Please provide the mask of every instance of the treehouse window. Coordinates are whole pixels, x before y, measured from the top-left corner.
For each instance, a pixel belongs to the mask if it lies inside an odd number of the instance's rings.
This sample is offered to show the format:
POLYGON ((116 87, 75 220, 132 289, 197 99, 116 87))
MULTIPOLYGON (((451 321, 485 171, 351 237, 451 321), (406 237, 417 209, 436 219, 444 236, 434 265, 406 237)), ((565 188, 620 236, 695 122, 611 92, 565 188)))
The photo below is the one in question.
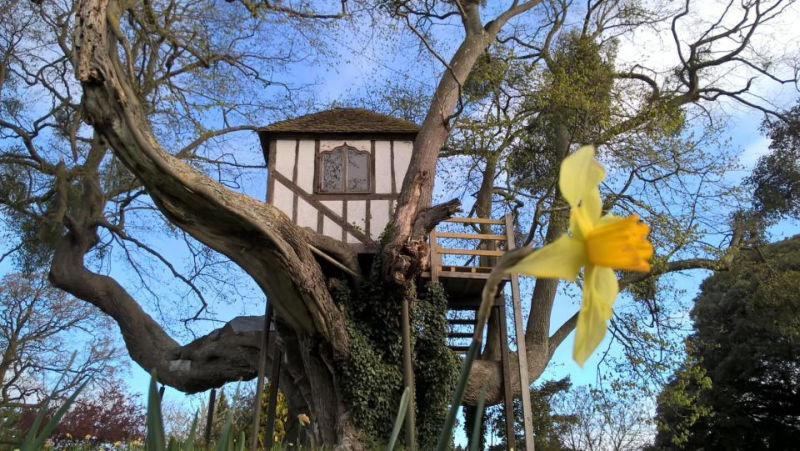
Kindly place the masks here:
POLYGON ((370 166, 370 154, 344 144, 331 150, 320 153, 318 162, 319 168, 318 193, 371 193, 370 166))

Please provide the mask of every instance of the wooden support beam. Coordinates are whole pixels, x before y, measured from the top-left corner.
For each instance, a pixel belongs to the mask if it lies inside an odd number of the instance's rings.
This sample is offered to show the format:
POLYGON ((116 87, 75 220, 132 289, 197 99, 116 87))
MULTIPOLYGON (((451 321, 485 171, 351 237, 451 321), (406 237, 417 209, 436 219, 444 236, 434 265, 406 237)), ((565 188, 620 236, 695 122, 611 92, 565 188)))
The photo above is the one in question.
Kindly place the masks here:
POLYGON ((258 436, 260 425, 261 399, 263 394, 264 381, 266 369, 266 364, 271 321, 273 312, 271 307, 271 303, 267 302, 265 309, 264 322, 260 347, 257 377, 257 387, 253 407, 253 427, 250 444, 250 451, 256 451, 258 447, 258 436))
POLYGON ((505 301, 503 305, 494 307, 498 311, 495 316, 498 322, 498 328, 500 333, 501 351, 502 382, 504 401, 504 411, 506 418, 506 425, 507 447, 511 450, 516 449, 516 439, 514 429, 513 394, 511 383, 510 355, 507 331, 507 326, 505 301))
POLYGON ((471 338, 473 335, 472 331, 468 333, 458 332, 451 332, 447 334, 448 338, 471 338))
POLYGON ((270 449, 273 443, 272 439, 274 431, 274 427, 277 405, 277 398, 279 386, 279 382, 282 353, 279 347, 277 340, 273 340, 272 353, 272 367, 269 381, 270 385, 270 390, 267 407, 267 423, 265 429, 265 448, 270 449))
POLYGON ((412 451, 416 450, 415 406, 415 400, 414 379, 411 346, 410 318, 409 305, 410 301, 404 298, 402 310, 402 335, 403 357, 403 365, 404 383, 405 387, 409 389, 409 398, 408 409, 405 420, 406 438, 405 449, 412 451))
POLYGON ((469 239, 488 240, 505 241, 506 239, 505 235, 499 234, 468 233, 456 232, 437 232, 437 236, 441 238, 450 238, 469 239))
MULTIPOLYGON (((525 342, 525 332, 523 327, 520 295, 519 280, 517 274, 511 274, 512 304, 516 339, 517 341, 517 351, 521 389, 521 398, 523 410, 523 422, 526 451, 534 451, 534 439, 532 429, 532 416, 531 403, 529 391, 529 382, 527 356, 525 342)), ((507 249, 511 250, 515 248, 511 215, 507 213, 505 216, 507 240, 507 249)))
POLYGON ((481 218, 473 217, 453 217, 444 220, 443 222, 461 223, 470 224, 504 224, 504 221, 501 219, 481 218))
POLYGON ((431 281, 438 282, 439 278, 439 274, 441 270, 441 255, 437 251, 438 246, 437 239, 437 233, 435 229, 429 233, 430 262, 430 273, 431 281))
POLYGON ((216 394, 216 388, 213 388, 210 393, 209 398, 209 402, 207 412, 207 419, 204 436, 205 440, 206 447, 208 447, 210 443, 211 435, 211 431, 213 423, 213 419, 215 406, 216 394))

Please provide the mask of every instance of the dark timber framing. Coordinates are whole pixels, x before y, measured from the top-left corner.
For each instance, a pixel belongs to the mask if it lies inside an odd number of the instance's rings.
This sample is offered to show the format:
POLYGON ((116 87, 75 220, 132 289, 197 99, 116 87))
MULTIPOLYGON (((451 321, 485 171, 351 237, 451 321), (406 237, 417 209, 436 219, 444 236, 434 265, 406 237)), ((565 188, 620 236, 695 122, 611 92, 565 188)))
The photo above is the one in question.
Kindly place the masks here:
POLYGON ((280 182, 293 192, 295 196, 298 196, 319 210, 320 216, 324 215, 341 227, 353 235, 363 243, 369 245, 374 245, 373 241, 361 231, 357 230, 353 225, 349 224, 338 214, 323 204, 313 195, 304 191, 294 184, 283 175, 276 172, 273 176, 274 179, 280 182))
POLYGON ((376 251, 378 245, 372 237, 375 227, 372 221, 376 201, 388 201, 389 215, 393 212, 399 192, 400 181, 395 173, 397 168, 395 146, 395 141, 404 141, 413 142, 416 133, 381 133, 377 132, 363 133, 313 133, 289 132, 262 130, 259 135, 270 175, 267 182, 267 202, 274 205, 276 182, 280 183, 292 192, 290 219, 297 224, 299 220, 299 206, 301 198, 317 210, 317 217, 313 227, 317 233, 324 234, 325 217, 343 229, 335 237, 350 246, 358 253, 371 253, 376 251), (369 190, 362 192, 319 192, 321 164, 322 154, 345 146, 353 151, 369 155, 369 190), (299 187, 300 155, 300 140, 314 140, 314 151, 313 186, 311 193, 299 187), (376 193, 376 141, 387 142, 389 147, 390 183, 389 192, 376 193), (293 163, 291 176, 276 172, 277 140, 294 141, 293 163), (352 206, 348 207, 347 202, 364 201, 364 228, 354 225, 350 220, 353 213, 352 206), (322 151, 319 144, 324 140, 334 140, 343 143, 327 151, 322 151), (347 143, 347 141, 369 141, 369 151, 361 150, 347 143), (321 202, 342 201, 341 214, 321 202), (356 242, 348 242, 354 238, 356 242))

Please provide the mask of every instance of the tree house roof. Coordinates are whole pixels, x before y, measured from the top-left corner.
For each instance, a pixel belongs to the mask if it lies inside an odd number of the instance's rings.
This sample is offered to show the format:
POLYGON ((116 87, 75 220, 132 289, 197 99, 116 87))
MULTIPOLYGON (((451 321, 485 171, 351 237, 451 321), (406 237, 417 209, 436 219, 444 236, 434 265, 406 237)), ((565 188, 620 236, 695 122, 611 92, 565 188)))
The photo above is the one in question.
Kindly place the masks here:
POLYGON ((361 108, 335 108, 305 115, 297 118, 280 121, 259 129, 259 133, 268 135, 283 134, 404 134, 414 136, 419 130, 419 126, 413 122, 382 114, 361 108))

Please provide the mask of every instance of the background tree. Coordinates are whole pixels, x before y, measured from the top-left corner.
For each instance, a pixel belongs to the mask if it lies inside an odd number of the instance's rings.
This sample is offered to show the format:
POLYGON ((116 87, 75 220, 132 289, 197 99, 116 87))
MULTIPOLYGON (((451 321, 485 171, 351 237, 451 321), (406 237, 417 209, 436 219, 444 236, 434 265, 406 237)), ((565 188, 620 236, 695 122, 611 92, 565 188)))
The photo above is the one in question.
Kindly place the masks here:
POLYGON ((569 412, 574 415, 573 420, 560 430, 560 438, 567 449, 582 450, 638 450, 650 442, 653 432, 651 418, 652 407, 648 399, 640 396, 641 392, 632 385, 610 384, 612 386, 600 388, 584 386, 573 389, 557 399, 556 410, 563 412, 569 412))
MULTIPOLYGON (((659 276, 691 268, 715 268, 727 265, 741 240, 742 224, 730 220, 730 211, 743 199, 722 176, 733 167, 733 155, 721 140, 720 127, 710 124, 706 104, 723 92, 706 78, 732 60, 741 62, 739 51, 708 66, 689 63, 683 58, 684 44, 693 49, 690 58, 699 58, 698 48, 708 52, 727 38, 708 30, 709 40, 684 28, 682 21, 694 6, 685 3, 679 11, 649 9, 640 4, 596 2, 584 12, 564 1, 542 5, 549 22, 527 33, 518 28, 499 38, 478 61, 462 90, 467 100, 443 155, 449 157, 448 166, 461 165, 461 174, 450 168, 445 169, 452 184, 451 192, 458 192, 467 203, 475 199, 470 211, 482 216, 516 212, 518 245, 546 244, 566 231, 566 208, 556 188, 559 165, 572 147, 583 142, 602 143, 600 158, 608 162, 609 178, 602 188, 605 210, 625 215, 635 213, 654 227, 651 236, 659 248, 653 273, 645 276, 623 273, 621 286, 629 291, 619 301, 612 327, 615 339, 638 369, 637 377, 653 389, 670 374, 663 370, 679 363, 679 354, 670 352, 674 340, 681 337, 683 303, 674 301, 673 278, 659 276), (621 37, 650 26, 671 28, 682 66, 659 70, 640 61, 617 60, 621 37), (703 237, 712 232, 713 246, 703 237)), ((530 314, 527 319, 526 340, 531 374, 541 374, 553 353, 574 328, 576 315, 558 325, 551 322, 557 292, 573 287, 551 280, 537 280, 530 291, 530 314)), ((491 326, 481 364, 494 361, 491 326)), ((735 45, 746 53, 751 43, 739 42, 735 45)))
POLYGON ((796 293, 800 283, 800 238, 796 237, 776 243, 745 250, 736 258, 730 271, 715 274, 704 281, 691 316, 694 321, 694 333, 688 338, 687 353, 706 374, 711 384, 684 384, 680 372, 659 398, 659 433, 656 439, 656 447, 668 449, 707 449, 714 448, 737 449, 780 449, 800 439, 800 392, 800 322, 796 313, 800 307, 796 293), (710 415, 694 415, 698 407, 710 410, 710 415), (675 399, 691 399, 691 403, 674 403, 675 399), (686 417, 696 421, 687 423, 686 417))
POLYGON ((95 308, 52 287, 42 274, 28 274, 12 273, 4 276, 0 282, 0 423, 5 431, 13 431, 27 408, 36 410, 41 401, 52 393, 56 398, 70 396, 82 383, 92 380, 91 388, 100 391, 112 389, 118 381, 121 355, 112 338, 112 326, 106 317, 99 315, 95 308), (64 377, 60 385, 55 386, 55 380, 64 377), (70 366, 72 352, 76 357, 70 366))
POLYGON ((754 187, 754 208, 758 216, 774 219, 781 217, 787 217, 800 218, 800 102, 784 114, 786 121, 767 119, 762 125, 762 129, 770 140, 769 153, 760 157, 757 164, 748 180, 754 187))
POLYGON ((95 445, 104 444, 113 444, 117 442, 128 443, 137 440, 144 442, 146 414, 144 406, 139 396, 128 393, 123 390, 124 385, 120 384, 112 387, 108 390, 83 396, 65 415, 59 425, 52 439, 58 441, 71 442, 70 437, 80 442, 86 435, 91 437, 90 442, 95 445))
MULTIPOLYGON (((566 443, 562 440, 563 431, 570 428, 573 423, 577 421, 577 417, 567 411, 559 410, 559 398, 566 396, 571 387, 571 383, 568 378, 555 381, 546 381, 531 388, 530 393, 533 416, 532 422, 534 435, 534 449, 542 451, 564 451, 576 448, 568 448, 566 443)), ((505 420, 505 415, 501 408, 490 409, 487 419, 492 428, 496 433, 501 442, 490 448, 500 450, 508 448, 506 435, 505 420)), ((514 399, 514 409, 516 444, 519 449, 525 449, 525 440, 522 419, 522 406, 518 399, 514 399)))
MULTIPOLYGON (((54 442, 60 447, 71 447, 83 445, 96 446, 110 446, 117 442, 128 443, 135 441, 144 442, 146 413, 138 394, 134 395, 126 391, 124 382, 119 381, 103 390, 93 390, 83 393, 64 415, 50 438, 54 442)), ((29 406, 19 410, 19 421, 3 432, 9 434, 9 444, 18 443, 31 427, 40 410, 39 406, 29 406)), ((44 417, 46 422, 59 406, 50 406, 44 417)))

